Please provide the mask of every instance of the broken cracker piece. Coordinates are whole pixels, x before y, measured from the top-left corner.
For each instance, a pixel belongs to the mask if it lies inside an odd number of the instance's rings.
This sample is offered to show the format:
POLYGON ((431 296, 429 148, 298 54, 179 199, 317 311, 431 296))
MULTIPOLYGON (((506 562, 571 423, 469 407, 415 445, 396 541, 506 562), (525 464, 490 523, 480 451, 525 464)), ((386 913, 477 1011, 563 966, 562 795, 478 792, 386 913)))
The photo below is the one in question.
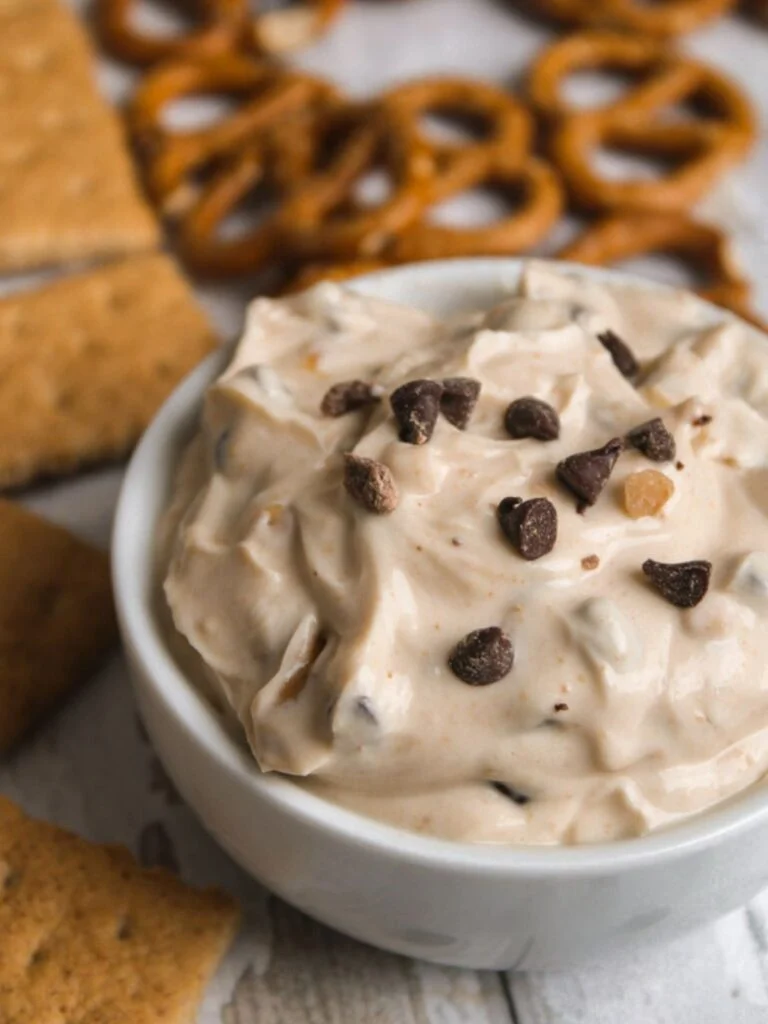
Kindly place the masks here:
POLYGON ((93 54, 85 30, 69 7, 58 0, 1 0, 0 7, 0 264, 1 271, 29 269, 76 260, 83 261, 157 248, 161 236, 151 208, 142 196, 125 142, 120 118, 101 95, 95 82, 93 54))
POLYGON ((89 678, 117 642, 117 629, 111 594, 108 556, 54 525, 11 502, 0 500, 0 755, 8 750, 70 691, 89 678))
POLYGON ((129 451, 173 387, 215 346, 213 333, 191 290, 171 259, 164 254, 147 254, 54 282, 39 290, 24 292, 0 300, 0 487, 19 486, 40 477, 70 472, 86 465, 123 456, 129 451))
POLYGON ((217 891, 193 890, 164 869, 142 869, 124 848, 94 845, 47 823, 31 820, 9 801, 0 796, 0 934, 3 938, 0 966, 0 1019, 5 1024, 72 1024, 76 1021, 129 1022, 135 1024, 191 1024, 207 983, 235 934, 239 915, 230 897, 217 891))

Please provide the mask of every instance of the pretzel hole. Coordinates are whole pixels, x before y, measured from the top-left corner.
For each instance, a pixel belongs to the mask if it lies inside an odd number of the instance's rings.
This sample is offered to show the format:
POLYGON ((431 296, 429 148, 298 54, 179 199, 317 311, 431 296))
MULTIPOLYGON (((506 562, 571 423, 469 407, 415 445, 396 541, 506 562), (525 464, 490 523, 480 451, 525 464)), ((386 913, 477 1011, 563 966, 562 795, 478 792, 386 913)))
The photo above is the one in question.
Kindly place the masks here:
POLYGON ((447 109, 432 109, 421 116, 418 123, 420 132, 426 139, 434 144, 467 145, 488 140, 493 134, 493 123, 489 118, 478 113, 447 109))
POLYGON ((523 182, 499 182, 490 180, 436 205, 429 210, 426 219, 433 224, 459 229, 475 229, 490 226, 510 217, 525 204, 528 194, 528 190, 523 182))
POLYGON ((370 209, 375 208, 385 203, 391 197, 393 190, 391 176, 383 169, 372 169, 357 180, 353 187, 352 194, 353 202, 361 207, 370 209))
POLYGON ((157 40, 171 39, 187 31, 195 25, 196 19, 189 13, 190 7, 194 10, 199 4, 181 0, 140 0, 129 5, 128 24, 131 29, 146 34, 157 40))
POLYGON ((235 112, 241 104, 235 97, 223 93, 214 95, 200 95, 181 98, 169 104, 162 112, 161 123, 165 128, 175 131, 186 131, 206 128, 218 123, 235 112))
POLYGON ((646 76, 641 73, 633 72, 623 68, 602 67, 598 68, 574 71, 565 78, 561 86, 561 96, 568 106, 581 109, 600 109, 621 99, 646 76))
POLYGON ((615 181, 653 181, 666 177, 685 162, 687 154, 675 154, 650 153, 627 144, 609 144, 594 150, 591 162, 594 170, 603 177, 615 181))
POLYGON ((218 224, 214 232, 215 237, 222 242, 236 241, 258 230, 273 214, 280 198, 277 189, 263 182, 256 186, 242 199, 240 203, 229 211, 218 224))

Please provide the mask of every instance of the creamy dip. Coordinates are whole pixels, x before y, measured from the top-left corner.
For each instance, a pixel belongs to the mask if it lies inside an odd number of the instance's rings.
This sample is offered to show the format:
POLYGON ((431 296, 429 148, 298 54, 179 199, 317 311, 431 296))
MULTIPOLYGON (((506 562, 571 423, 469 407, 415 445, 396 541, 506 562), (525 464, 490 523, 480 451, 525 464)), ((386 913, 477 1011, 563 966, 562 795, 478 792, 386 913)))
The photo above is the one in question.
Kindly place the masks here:
POLYGON ((206 393, 201 426, 180 466, 162 536, 164 592, 176 629, 196 652, 207 692, 238 722, 262 771, 285 773, 329 800, 401 827, 453 839, 498 843, 580 843, 639 835, 712 806, 762 778, 768 760, 768 348, 752 329, 730 319, 720 324, 688 293, 588 280, 546 263, 529 263, 516 292, 498 306, 443 323, 415 310, 364 298, 331 283, 286 300, 257 299, 231 364, 206 393))

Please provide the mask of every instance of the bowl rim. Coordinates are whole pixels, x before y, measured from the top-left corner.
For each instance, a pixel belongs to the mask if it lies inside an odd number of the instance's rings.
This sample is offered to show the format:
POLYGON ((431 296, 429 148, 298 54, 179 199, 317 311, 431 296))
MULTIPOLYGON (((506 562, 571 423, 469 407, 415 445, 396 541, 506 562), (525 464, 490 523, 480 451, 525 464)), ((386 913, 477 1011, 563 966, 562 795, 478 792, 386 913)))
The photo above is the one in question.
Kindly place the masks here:
MULTIPOLYGON (((306 824, 382 855, 419 864, 494 875, 583 877, 644 867, 699 852, 721 841, 734 838, 768 820, 768 789, 761 792, 758 783, 723 803, 672 825, 636 838, 584 845, 510 845, 461 842, 410 832, 341 807, 281 776, 262 773, 250 753, 232 737, 203 695, 190 683, 170 650, 152 604, 156 593, 154 541, 157 518, 167 501, 171 459, 194 422, 204 390, 224 364, 229 350, 225 347, 212 354, 183 380, 163 405, 139 443, 125 473, 116 508, 112 537, 113 590, 123 641, 152 692, 202 754, 252 793, 306 824)), ((399 288, 399 277, 411 285, 442 278, 444 289, 450 280, 493 283, 503 290, 516 282, 529 259, 499 258, 444 260, 385 269, 344 283, 358 293, 379 295, 399 288)), ((681 290, 628 273, 557 261, 557 269, 596 280, 612 281, 655 290, 681 290)), ((714 322, 739 318, 695 297, 714 322)))

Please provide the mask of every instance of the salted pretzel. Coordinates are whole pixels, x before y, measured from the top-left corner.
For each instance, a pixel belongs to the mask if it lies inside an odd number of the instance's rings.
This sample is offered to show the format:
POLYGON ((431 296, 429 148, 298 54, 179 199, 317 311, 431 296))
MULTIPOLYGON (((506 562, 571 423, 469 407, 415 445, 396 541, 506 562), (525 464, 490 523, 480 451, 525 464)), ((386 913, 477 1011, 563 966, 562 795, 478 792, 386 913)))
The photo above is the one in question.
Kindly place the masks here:
POLYGON ((657 3, 648 3, 641 0, 538 0, 539 9, 546 15, 575 26, 601 28, 655 37, 671 37, 690 32, 719 17, 735 6, 736 0, 667 0, 657 3))
POLYGON ((281 54, 306 45, 321 34, 340 12, 346 0, 305 0, 301 4, 276 10, 263 10, 266 0, 260 0, 255 16, 251 15, 249 0, 197 0, 193 5, 199 24, 188 31, 166 36, 154 34, 137 28, 134 23, 136 0, 96 0, 95 14, 99 34, 112 54, 131 63, 144 66, 171 59, 187 59, 235 52, 240 49, 269 54, 281 54))
POLYGON ((641 214, 619 214, 599 221, 557 254, 561 259, 597 266, 610 266, 635 257, 655 253, 671 254, 699 274, 705 282, 697 291, 701 296, 754 322, 758 320, 749 309, 750 285, 735 261, 726 235, 717 228, 693 220, 684 214, 646 212, 641 214))
POLYGON ((550 150, 573 198, 585 207, 598 209, 631 208, 681 210, 691 207, 727 169, 742 159, 754 140, 756 132, 753 110, 739 89, 722 74, 651 40, 597 32, 580 34, 561 40, 546 50, 533 64, 528 90, 535 107, 554 123, 550 150), (563 80, 572 72, 597 68, 619 69, 641 75, 641 82, 617 100, 593 111, 570 107, 560 94, 563 80), (613 180, 600 175, 591 161, 598 148, 612 146, 625 151, 673 160, 674 169, 654 180, 641 179, 613 180), (686 103, 697 105, 704 115, 684 120, 664 119, 664 110, 686 103))
POLYGON ((167 215, 179 214, 194 200, 196 192, 193 181, 196 172, 239 147, 267 129, 286 123, 295 114, 335 100, 335 90, 327 83, 302 74, 280 70, 269 64, 242 56, 230 55, 164 65, 148 74, 135 93, 127 112, 129 127, 146 167, 147 185, 152 196, 167 215), (164 114, 173 103, 189 95, 235 95, 244 101, 238 108, 212 125, 192 130, 174 131, 164 124, 164 114))
POLYGON ((506 255, 527 251, 543 239, 562 213, 564 202, 559 179, 551 167, 544 161, 531 157, 521 163, 498 153, 493 160, 478 170, 475 178, 456 191, 487 188, 511 193, 521 201, 508 215, 491 224, 465 228, 443 226, 422 218, 399 234, 381 253, 388 261, 398 263, 463 256, 506 255))
POLYGON ((391 90, 382 97, 382 103, 396 110, 399 115, 409 119, 421 145, 433 154, 438 174, 448 174, 457 161, 469 157, 476 166, 478 156, 488 156, 495 150, 502 149, 510 160, 523 161, 532 146, 533 124, 527 108, 510 93, 490 84, 472 79, 453 77, 436 77, 406 83, 391 90), (477 137, 466 143, 432 140, 421 127, 422 119, 430 115, 441 115, 458 119, 474 129, 477 137))
POLYGON ((94 11, 97 29, 105 45, 113 55, 131 63, 144 66, 170 59, 189 59, 201 56, 210 56, 230 52, 238 48, 246 36, 248 24, 248 0, 196 0, 191 6, 196 14, 198 24, 188 31, 168 36, 153 34, 134 27, 135 0, 96 0, 94 11))

